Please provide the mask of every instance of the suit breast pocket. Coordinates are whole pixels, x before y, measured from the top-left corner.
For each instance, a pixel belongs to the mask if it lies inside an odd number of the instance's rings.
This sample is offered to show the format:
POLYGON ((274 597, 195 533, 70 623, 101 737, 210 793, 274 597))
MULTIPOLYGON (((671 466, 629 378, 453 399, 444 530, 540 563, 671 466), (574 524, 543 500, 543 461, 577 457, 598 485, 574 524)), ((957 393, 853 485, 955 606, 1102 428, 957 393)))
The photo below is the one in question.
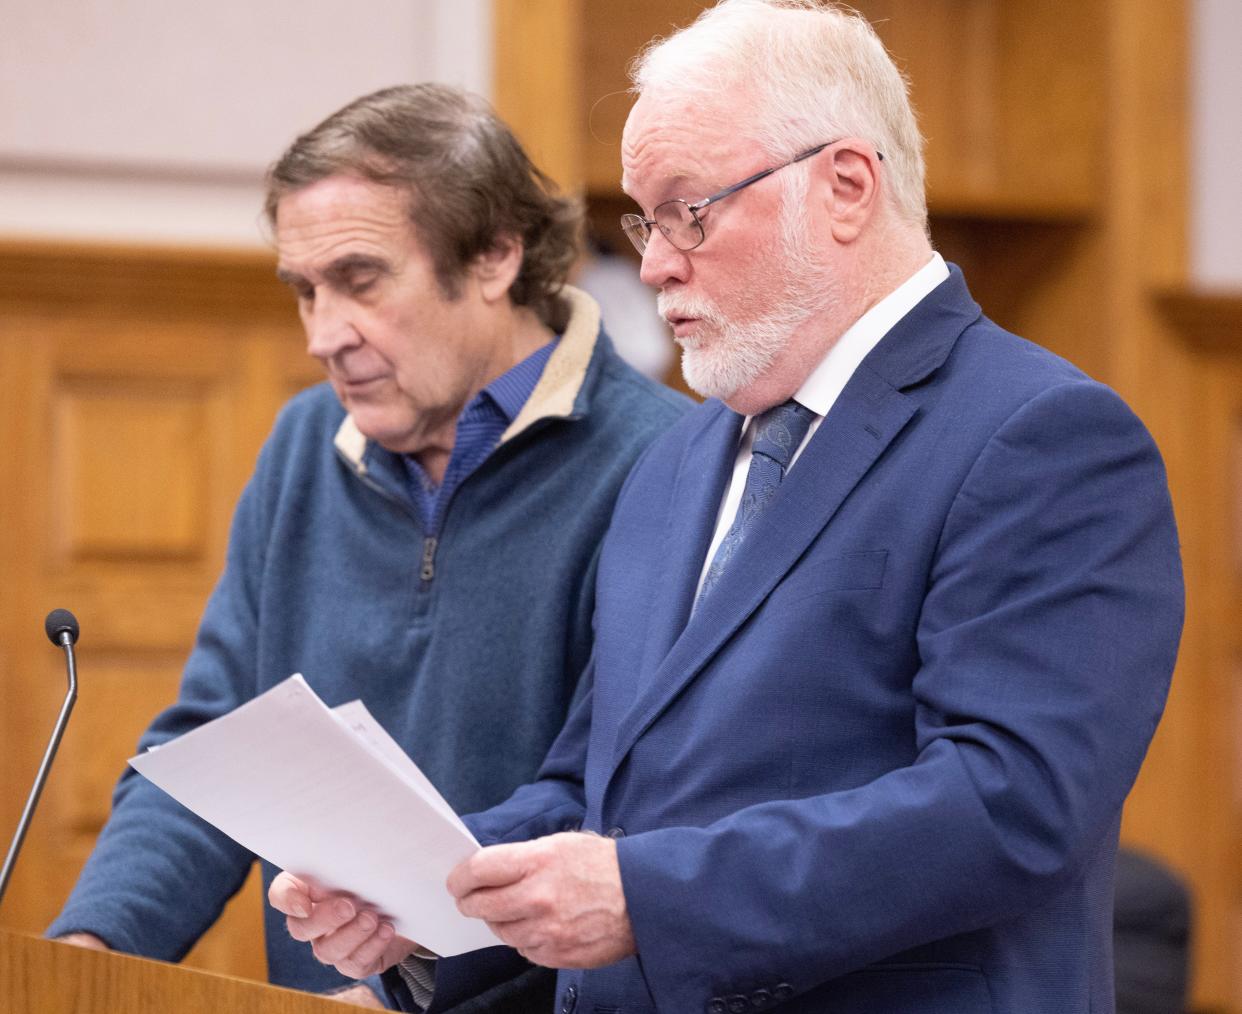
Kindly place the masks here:
POLYGON ((883 587, 889 551, 882 549, 847 553, 823 558, 813 558, 801 564, 776 589, 784 601, 793 602, 810 597, 834 592, 876 590, 883 587))

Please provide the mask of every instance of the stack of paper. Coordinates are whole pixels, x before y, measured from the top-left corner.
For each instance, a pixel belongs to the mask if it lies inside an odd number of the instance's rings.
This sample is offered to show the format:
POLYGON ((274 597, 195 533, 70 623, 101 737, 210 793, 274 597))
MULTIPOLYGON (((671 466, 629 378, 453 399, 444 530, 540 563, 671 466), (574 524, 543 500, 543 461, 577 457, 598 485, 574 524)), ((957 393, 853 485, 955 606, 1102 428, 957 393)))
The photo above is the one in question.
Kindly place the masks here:
POLYGON ((444 884, 450 870, 480 846, 432 784, 358 700, 330 710, 298 673, 227 715, 129 761, 134 768, 195 813, 273 865, 331 888, 352 893, 390 918, 397 932, 438 954, 448 956, 501 943, 483 922, 460 915, 444 884))

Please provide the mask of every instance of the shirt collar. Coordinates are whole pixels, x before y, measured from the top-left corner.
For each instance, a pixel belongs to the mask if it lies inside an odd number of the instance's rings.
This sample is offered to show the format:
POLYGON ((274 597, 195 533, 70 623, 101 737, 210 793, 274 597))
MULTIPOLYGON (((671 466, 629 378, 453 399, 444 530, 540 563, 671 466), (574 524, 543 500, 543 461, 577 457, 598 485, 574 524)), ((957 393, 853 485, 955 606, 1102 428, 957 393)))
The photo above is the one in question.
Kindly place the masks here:
POLYGON ((933 253, 931 260, 897 288, 874 305, 845 331, 794 395, 795 400, 822 417, 826 415, 861 362, 888 332, 920 302, 950 276, 948 267, 939 253, 933 253))
POLYGON ((526 404, 556 346, 558 339, 554 339, 490 382, 479 394, 488 396, 503 414, 507 423, 511 423, 526 404))

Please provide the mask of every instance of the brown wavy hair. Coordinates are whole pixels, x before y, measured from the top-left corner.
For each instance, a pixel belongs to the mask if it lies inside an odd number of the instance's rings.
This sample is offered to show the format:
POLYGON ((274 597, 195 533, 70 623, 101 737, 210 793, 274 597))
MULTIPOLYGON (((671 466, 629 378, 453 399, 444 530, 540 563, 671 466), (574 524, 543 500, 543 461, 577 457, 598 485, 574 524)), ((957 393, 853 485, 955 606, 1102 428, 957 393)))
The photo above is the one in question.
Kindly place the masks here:
POLYGON ((443 84, 423 83, 386 88, 355 100, 297 139, 267 171, 264 211, 270 228, 275 229, 278 204, 284 196, 333 175, 351 175, 407 192, 411 220, 434 265, 438 283, 448 299, 458 297, 463 273, 478 256, 494 248, 501 237, 517 237, 523 244, 523 264, 508 294, 515 305, 530 307, 551 329, 562 332, 568 321, 568 304, 561 291, 578 252, 582 226, 581 203, 559 193, 555 183, 532 163, 512 133, 482 97, 443 84))

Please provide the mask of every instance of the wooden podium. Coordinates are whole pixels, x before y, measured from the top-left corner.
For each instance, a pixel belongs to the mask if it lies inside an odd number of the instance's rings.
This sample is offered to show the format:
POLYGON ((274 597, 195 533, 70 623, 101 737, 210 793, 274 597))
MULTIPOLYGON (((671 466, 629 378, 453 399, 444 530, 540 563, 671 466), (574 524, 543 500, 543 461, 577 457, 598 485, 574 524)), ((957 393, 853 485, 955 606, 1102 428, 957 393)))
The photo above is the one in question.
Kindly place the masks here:
POLYGON ((350 1008, 331 999, 116 953, 100 952, 0 929, 0 1012, 7 1014, 229 1014, 338 1014, 350 1008))

